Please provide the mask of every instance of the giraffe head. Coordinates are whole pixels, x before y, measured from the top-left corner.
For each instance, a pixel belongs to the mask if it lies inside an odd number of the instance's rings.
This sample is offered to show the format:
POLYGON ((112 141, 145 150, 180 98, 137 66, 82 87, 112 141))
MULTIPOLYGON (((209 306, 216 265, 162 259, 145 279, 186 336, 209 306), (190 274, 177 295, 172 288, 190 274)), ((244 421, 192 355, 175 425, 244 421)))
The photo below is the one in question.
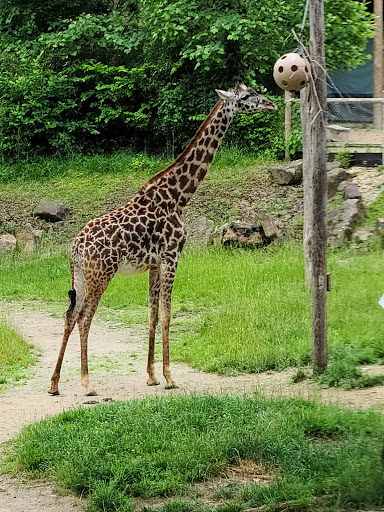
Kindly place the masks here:
POLYGON ((234 109, 234 113, 238 112, 245 113, 253 113, 264 110, 271 111, 277 109, 277 106, 272 102, 259 94, 252 88, 247 87, 244 83, 238 81, 233 89, 226 91, 216 89, 216 91, 221 98, 230 104, 234 109))

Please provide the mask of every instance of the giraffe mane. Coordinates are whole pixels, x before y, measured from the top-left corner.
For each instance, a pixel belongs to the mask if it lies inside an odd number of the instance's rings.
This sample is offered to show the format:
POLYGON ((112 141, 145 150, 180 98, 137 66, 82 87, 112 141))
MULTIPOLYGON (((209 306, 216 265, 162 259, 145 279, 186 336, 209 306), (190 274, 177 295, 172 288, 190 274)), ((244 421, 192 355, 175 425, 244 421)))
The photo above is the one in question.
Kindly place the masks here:
POLYGON ((156 174, 145 183, 141 188, 139 192, 145 191, 149 185, 155 182, 160 178, 170 172, 181 163, 182 163, 185 157, 189 154, 190 150, 197 146, 195 145, 199 139, 201 134, 204 130, 210 123, 212 119, 215 115, 224 102, 223 98, 219 100, 209 113, 206 119, 205 119, 180 155, 175 159, 173 163, 163 170, 156 174))

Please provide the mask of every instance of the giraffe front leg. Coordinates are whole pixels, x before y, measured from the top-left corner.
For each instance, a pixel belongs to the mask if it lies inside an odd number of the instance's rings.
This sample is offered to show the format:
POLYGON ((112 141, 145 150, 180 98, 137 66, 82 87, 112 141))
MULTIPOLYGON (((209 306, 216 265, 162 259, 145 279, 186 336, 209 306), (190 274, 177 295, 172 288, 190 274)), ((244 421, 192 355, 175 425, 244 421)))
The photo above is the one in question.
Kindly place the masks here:
POLYGON ((149 335, 148 358, 147 371, 148 375, 147 384, 149 386, 159 385, 161 383, 156 379, 155 372, 154 358, 155 346, 155 339, 156 327, 158 323, 159 300, 160 286, 160 278, 159 267, 154 269, 150 269, 149 274, 149 312, 150 316, 149 329, 149 335))
POLYGON ((169 331, 171 311, 171 298, 174 279, 177 266, 177 262, 178 261, 162 265, 161 274, 161 308, 162 330, 163 356, 163 374, 166 380, 166 389, 170 389, 178 387, 172 378, 170 366, 169 345, 169 331))

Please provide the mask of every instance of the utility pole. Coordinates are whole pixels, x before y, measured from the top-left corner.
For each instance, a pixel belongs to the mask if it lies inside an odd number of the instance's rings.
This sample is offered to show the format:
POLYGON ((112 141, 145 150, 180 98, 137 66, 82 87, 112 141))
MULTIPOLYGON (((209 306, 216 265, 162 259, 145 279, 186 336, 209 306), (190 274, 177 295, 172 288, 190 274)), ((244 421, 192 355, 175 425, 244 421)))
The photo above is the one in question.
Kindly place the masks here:
POLYGON ((327 242, 326 209, 327 197, 326 163, 327 159, 326 134, 327 89, 326 82, 324 40, 324 13, 323 0, 310 0, 310 41, 311 73, 312 77, 306 91, 301 94, 302 103, 301 110, 303 117, 304 144, 303 149, 304 197, 305 201, 304 242, 306 272, 307 282, 311 282, 312 296, 312 328, 314 371, 320 374, 324 372, 328 361, 326 316, 327 272, 326 254, 327 242))

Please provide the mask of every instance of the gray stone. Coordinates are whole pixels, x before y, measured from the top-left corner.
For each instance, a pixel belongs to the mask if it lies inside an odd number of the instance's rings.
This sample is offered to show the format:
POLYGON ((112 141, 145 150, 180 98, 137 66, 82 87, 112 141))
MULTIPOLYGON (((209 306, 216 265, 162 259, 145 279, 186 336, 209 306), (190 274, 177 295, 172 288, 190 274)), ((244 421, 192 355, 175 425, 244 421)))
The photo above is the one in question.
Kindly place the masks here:
POLYGON ((61 232, 64 228, 66 225, 67 224, 63 221, 57 221, 51 225, 51 231, 55 233, 61 232))
POLYGON ((55 201, 42 200, 36 207, 33 213, 36 216, 50 222, 54 222, 63 221, 69 218, 71 214, 69 207, 55 201))
POLYGON ((186 226, 188 235, 187 238, 187 245, 207 245, 211 234, 214 223, 213 221, 204 216, 199 216, 201 217, 196 218, 190 223, 186 226))
POLYGON ((23 251, 28 252, 33 252, 36 248, 40 240, 43 233, 43 230, 34 229, 30 224, 26 224, 24 227, 20 227, 16 229, 16 233, 15 234, 18 245, 23 251))
POLYGON ((338 191, 341 192, 342 196, 345 200, 348 199, 361 199, 361 193, 358 184, 353 182, 352 182, 345 181, 341 182, 338 188, 338 191))
POLYGON ((340 207, 329 213, 327 222, 328 226, 328 242, 331 247, 341 247, 345 241, 350 241, 351 239, 354 228, 366 217, 365 209, 362 203, 359 199, 347 199, 340 207))
POLYGON ((5 235, 0 235, 0 252, 12 252, 15 250, 17 242, 15 236, 10 234, 3 234, 5 235))
POLYGON ((259 247, 263 245, 265 241, 261 227, 251 223, 236 221, 232 221, 229 225, 227 230, 224 235, 222 241, 223 245, 231 245, 249 247, 259 247))
POLYGON ((339 187, 340 183, 346 180, 347 178, 347 173, 345 169, 339 168, 335 168, 330 171, 327 174, 328 195, 328 199, 332 198, 337 192, 339 187))
POLYGON ((223 241, 224 234, 225 234, 228 228, 228 223, 225 224, 217 227, 215 229, 211 234, 209 238, 209 243, 213 244, 214 245, 221 245, 223 241))
POLYGON ((258 210, 256 213, 256 219, 255 223, 261 226, 265 236, 265 238, 271 241, 281 236, 281 232, 275 222, 272 218, 266 211, 262 210, 258 210))
POLYGON ((340 168, 341 164, 339 161, 334 161, 332 162, 327 162, 326 167, 327 172, 328 172, 336 168, 340 168))
POLYGON ((377 233, 384 238, 384 218, 378 218, 376 222, 376 227, 375 225, 376 231, 377 233))
POLYGON ((271 176, 272 180, 277 184, 282 185, 293 185, 299 183, 302 179, 302 160, 298 160, 283 164, 276 164, 270 167, 268 171, 271 176))
POLYGON ((358 228, 352 235, 351 240, 357 245, 363 245, 367 243, 374 235, 374 230, 371 228, 358 228))

